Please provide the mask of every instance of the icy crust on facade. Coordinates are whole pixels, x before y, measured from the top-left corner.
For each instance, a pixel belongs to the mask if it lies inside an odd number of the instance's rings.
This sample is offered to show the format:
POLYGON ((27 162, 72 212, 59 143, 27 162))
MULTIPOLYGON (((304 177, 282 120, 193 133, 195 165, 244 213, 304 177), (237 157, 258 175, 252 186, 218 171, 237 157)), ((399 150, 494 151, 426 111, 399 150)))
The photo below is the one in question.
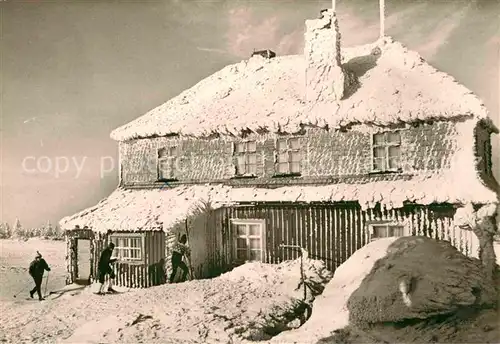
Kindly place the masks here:
POLYGON ((447 203, 466 204, 470 202, 480 204, 497 203, 497 194, 485 186, 477 178, 468 180, 453 178, 448 174, 436 174, 431 176, 421 176, 408 180, 398 180, 371 182, 363 184, 348 184, 344 183, 320 186, 299 186, 281 187, 273 189, 232 187, 227 185, 195 185, 161 189, 117 189, 107 198, 96 205, 71 216, 61 219, 60 224, 63 229, 74 229, 77 224, 80 228, 87 226, 97 232, 120 231, 168 230, 192 214, 202 202, 209 202, 214 209, 243 202, 325 202, 358 201, 363 210, 374 207, 378 203, 387 209, 401 208, 405 201, 426 205, 434 203, 447 203))
MULTIPOLYGON (((306 69, 310 69, 311 60, 307 63, 303 55, 286 56, 269 59, 257 56, 226 67, 139 118, 113 131, 110 137, 120 141, 138 138, 175 134, 199 137, 213 134, 238 135, 244 130, 258 131, 264 129, 274 132, 297 132, 304 125, 335 128, 358 123, 371 123, 380 125, 436 119, 448 119, 469 116, 488 121, 486 109, 479 98, 449 75, 439 71, 425 62, 420 55, 388 37, 384 37, 375 43, 357 47, 342 49, 342 69, 354 78, 346 86, 342 99, 320 97, 318 102, 306 101, 306 87, 311 88, 310 79, 306 84, 306 69)), ((322 45, 317 45, 314 49, 320 49, 322 45)))

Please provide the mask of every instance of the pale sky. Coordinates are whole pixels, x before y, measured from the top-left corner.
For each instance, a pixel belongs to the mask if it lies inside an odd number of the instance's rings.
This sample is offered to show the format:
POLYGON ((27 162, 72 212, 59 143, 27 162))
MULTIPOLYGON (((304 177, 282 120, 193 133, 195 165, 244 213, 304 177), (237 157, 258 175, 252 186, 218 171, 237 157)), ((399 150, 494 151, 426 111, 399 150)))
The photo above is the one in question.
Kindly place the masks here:
MULTIPOLYGON (((304 20, 318 17, 319 10, 330 7, 331 1, 282 0, 226 1, 208 0, 188 1, 52 1, 36 0, 24 1, 0 0, 1 20, 1 108, 0 119, 1 141, 0 220, 12 224, 17 216, 25 227, 39 226, 49 220, 55 223, 62 217, 93 205, 110 194, 118 184, 118 171, 109 162, 117 160, 117 143, 108 138, 110 131, 138 117, 223 67, 249 57, 254 49, 272 49, 279 55, 302 53, 304 20), (109 171, 101 177, 101 160, 109 171), (58 176, 55 172, 56 162, 63 171, 58 176), (37 162, 42 171, 32 172, 37 162), (65 172, 65 161, 70 162, 65 172)), ((499 125, 500 4, 498 0, 459 1, 419 1, 387 0, 386 33, 419 53, 434 66, 452 75, 484 100, 495 123, 499 125)), ((377 0, 336 0, 343 45, 349 46, 373 42, 379 35, 377 0)), ((500 171, 497 158, 494 166, 497 179, 500 171)), ((498 155, 498 136, 494 148, 498 155)))

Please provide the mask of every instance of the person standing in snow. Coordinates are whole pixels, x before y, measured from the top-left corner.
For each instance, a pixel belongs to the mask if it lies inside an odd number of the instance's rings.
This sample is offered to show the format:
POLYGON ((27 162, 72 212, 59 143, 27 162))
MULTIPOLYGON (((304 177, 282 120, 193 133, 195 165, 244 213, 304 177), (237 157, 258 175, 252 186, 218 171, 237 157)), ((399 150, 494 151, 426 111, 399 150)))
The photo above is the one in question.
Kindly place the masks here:
POLYGON ((44 300, 43 296, 42 298, 41 288, 44 272, 45 271, 51 271, 51 270, 46 261, 43 259, 41 254, 37 251, 35 258, 31 263, 29 267, 29 272, 30 276, 34 279, 35 286, 30 292, 30 296, 32 299, 35 292, 37 293, 40 301, 44 300))
POLYGON ((183 262, 183 258, 185 255, 187 259, 190 259, 190 249, 186 243, 187 241, 187 237, 184 233, 177 243, 172 247, 173 251, 171 260, 172 266, 172 272, 169 281, 171 283, 173 283, 178 268, 180 268, 183 270, 183 273, 181 281, 185 281, 187 277, 189 270, 185 263, 183 262))
POLYGON ((115 246, 111 241, 106 248, 102 252, 98 264, 98 278, 100 285, 99 290, 96 294, 104 294, 105 292, 103 288, 106 275, 109 275, 109 283, 107 291, 110 292, 117 292, 112 288, 113 284, 113 279, 115 278, 115 274, 110 264, 115 262, 118 259, 114 258, 112 259, 113 250, 115 246))

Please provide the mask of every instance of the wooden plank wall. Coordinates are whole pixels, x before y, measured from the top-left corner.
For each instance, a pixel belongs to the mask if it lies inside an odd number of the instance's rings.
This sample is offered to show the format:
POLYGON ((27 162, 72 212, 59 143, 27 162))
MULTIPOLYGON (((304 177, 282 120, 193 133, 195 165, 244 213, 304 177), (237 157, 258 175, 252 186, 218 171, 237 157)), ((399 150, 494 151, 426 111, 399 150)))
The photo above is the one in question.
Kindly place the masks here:
MULTIPOLYGON (((118 262, 114 264, 114 270, 116 275, 114 283, 119 286, 134 288, 144 288, 162 284, 166 282, 165 269, 165 235, 163 231, 149 231, 144 233, 144 260, 140 263, 120 263, 118 262)), ((93 278, 94 281, 98 281, 98 261, 101 253, 108 244, 107 235, 100 234, 95 236, 94 245, 93 271, 97 271, 93 278)))
POLYGON ((378 207, 363 212, 357 203, 341 203, 334 204, 286 205, 253 205, 223 208, 216 211, 214 226, 221 231, 221 238, 217 251, 221 253, 222 257, 211 256, 214 265, 227 265, 226 269, 232 265, 233 259, 233 241, 234 235, 230 220, 235 218, 244 219, 265 219, 266 225, 266 249, 264 263, 275 263, 298 258, 298 252, 292 250, 279 248, 280 243, 299 245, 307 250, 311 258, 323 260, 329 268, 333 270, 348 259, 355 251, 368 243, 369 236, 367 223, 381 221, 393 221, 404 224, 408 232, 414 235, 422 235, 449 241, 467 256, 471 254, 471 238, 474 233, 456 230, 453 225, 453 208, 448 205, 430 207, 414 205, 409 205, 402 208, 389 210, 378 207))
POLYGON ((406 227, 411 235, 420 235, 442 240, 448 241, 465 255, 470 256, 474 254, 473 249, 475 239, 475 235, 472 231, 462 230, 454 226, 453 219, 455 211, 452 205, 444 205, 424 206, 418 205, 405 207, 400 209, 391 209, 391 210, 376 208, 365 213, 365 221, 391 220, 400 223, 404 223, 406 227))
POLYGON ((366 231, 362 229, 362 216, 360 208, 349 205, 341 205, 334 207, 326 205, 296 206, 292 205, 270 205, 266 206, 246 206, 231 208, 225 208, 217 213, 218 221, 223 224, 225 234, 222 244, 222 252, 225 257, 224 262, 229 264, 233 261, 232 252, 234 232, 229 220, 233 218, 248 219, 266 219, 266 240, 267 244, 264 262, 269 263, 278 263, 282 261, 295 259, 299 257, 299 252, 294 250, 279 248, 281 243, 301 246, 307 250, 311 258, 323 260, 331 270, 339 265, 356 250, 366 244, 367 240, 366 231))
MULTIPOLYGON (((266 227, 266 250, 263 262, 274 263, 298 258, 298 252, 278 247, 281 243, 299 245, 307 250, 311 258, 323 260, 332 271, 346 260, 358 249, 365 245, 369 239, 367 223, 379 221, 391 221, 403 223, 409 234, 427 236, 438 239, 448 240, 464 254, 471 255, 475 236, 472 232, 457 229, 453 224, 454 209, 451 205, 429 206, 409 205, 399 209, 383 209, 378 207, 363 212, 357 203, 339 203, 337 204, 315 204, 305 205, 263 204, 221 208, 215 211, 207 218, 205 226, 207 237, 206 242, 208 273, 202 275, 197 273, 197 278, 213 277, 233 268, 233 230, 229 219, 265 219, 266 227)), ((169 273, 167 269, 171 253, 168 245, 175 239, 175 234, 169 235, 161 231, 144 232, 145 256, 144 264, 116 264, 117 277, 115 281, 119 286, 134 287, 148 287, 165 283, 169 273)), ((86 232, 74 232, 67 236, 67 283, 72 283, 77 273, 75 238, 94 236, 86 232)), ((107 235, 96 234, 91 242, 92 258, 91 267, 93 280, 97 280, 97 266, 100 254, 107 244, 107 235)))

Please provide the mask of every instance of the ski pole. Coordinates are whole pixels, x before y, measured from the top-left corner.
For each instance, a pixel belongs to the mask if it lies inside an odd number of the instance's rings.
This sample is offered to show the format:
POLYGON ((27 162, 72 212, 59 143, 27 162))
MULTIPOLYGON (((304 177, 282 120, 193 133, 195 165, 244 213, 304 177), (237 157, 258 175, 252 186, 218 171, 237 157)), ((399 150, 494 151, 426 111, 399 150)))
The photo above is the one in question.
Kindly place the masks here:
POLYGON ((47 276, 45 286, 44 298, 45 297, 47 296, 47 287, 50 274, 50 272, 47 272, 47 276))
MULTIPOLYGON (((189 272, 191 279, 191 280, 195 279, 194 275, 193 274, 193 269, 191 263, 191 257, 189 257, 188 260, 188 264, 189 272)), ((185 222, 185 228, 188 241, 189 243, 189 231, 188 220, 186 217, 185 222)))
POLYGON ((20 294, 25 291, 27 291, 25 290, 29 287, 28 286, 24 286, 20 291, 13 295, 14 299, 15 298, 20 294))

